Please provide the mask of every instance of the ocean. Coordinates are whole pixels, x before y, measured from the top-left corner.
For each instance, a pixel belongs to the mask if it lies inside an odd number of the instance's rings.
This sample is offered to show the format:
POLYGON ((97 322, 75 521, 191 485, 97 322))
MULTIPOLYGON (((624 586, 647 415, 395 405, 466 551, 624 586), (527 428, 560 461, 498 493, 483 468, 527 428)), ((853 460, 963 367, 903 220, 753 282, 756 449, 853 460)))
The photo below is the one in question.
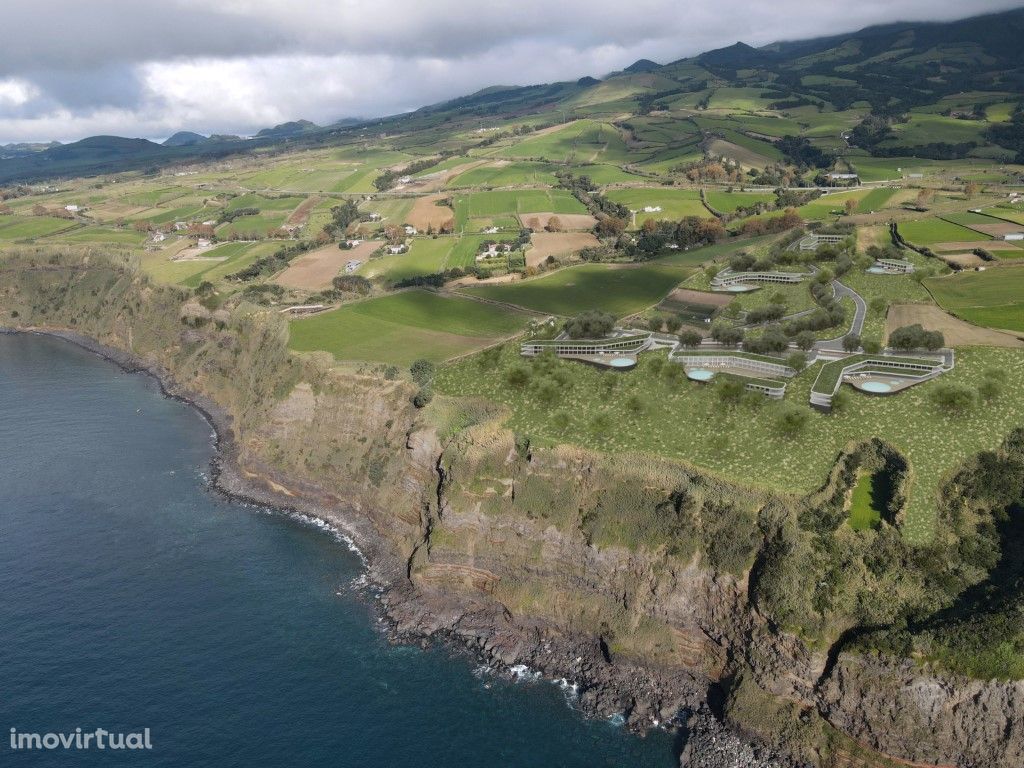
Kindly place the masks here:
POLYGON ((451 649, 396 646, 388 642, 361 582, 362 561, 336 534, 285 514, 225 499, 211 489, 206 476, 214 449, 210 425, 192 407, 162 396, 153 379, 123 372, 113 364, 66 342, 37 335, 0 335, 0 766, 261 766, 553 768, 557 766, 659 768, 678 766, 674 738, 663 732, 639 739, 610 721, 586 719, 571 707, 572 691, 544 680, 511 681, 476 668, 471 658, 451 649), (148 749, 56 749, 12 748, 11 739, 94 733, 98 727, 115 734, 147 733, 148 749))

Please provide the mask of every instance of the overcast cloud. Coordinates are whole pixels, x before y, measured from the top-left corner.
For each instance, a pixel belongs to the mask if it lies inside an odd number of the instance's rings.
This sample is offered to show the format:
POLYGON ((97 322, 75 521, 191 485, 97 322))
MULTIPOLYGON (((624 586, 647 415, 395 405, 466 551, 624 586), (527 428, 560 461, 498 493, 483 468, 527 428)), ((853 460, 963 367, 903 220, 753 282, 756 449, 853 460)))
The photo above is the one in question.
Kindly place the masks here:
POLYGON ((634 0, 613 3, 600 0, 162 0, 3 0, 0 20, 0 142, 70 140, 101 133, 161 138, 183 128, 203 133, 246 133, 299 117, 323 124, 345 117, 395 114, 496 84, 520 85, 602 75, 645 57, 662 63, 742 40, 753 45, 852 31, 866 25, 899 20, 941 20, 1015 7, 1021 2, 926 0, 818 0, 634 0))

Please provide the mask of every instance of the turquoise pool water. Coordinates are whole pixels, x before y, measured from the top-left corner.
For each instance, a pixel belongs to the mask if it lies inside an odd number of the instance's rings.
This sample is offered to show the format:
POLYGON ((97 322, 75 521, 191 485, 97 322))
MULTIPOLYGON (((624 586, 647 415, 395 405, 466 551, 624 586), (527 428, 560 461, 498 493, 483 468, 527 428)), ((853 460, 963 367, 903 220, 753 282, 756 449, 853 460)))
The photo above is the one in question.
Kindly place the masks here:
POLYGON ((706 382, 711 380, 715 375, 713 371, 706 369, 697 368, 688 370, 687 373, 688 378, 695 381, 706 382))
POLYGON ((864 391, 872 393, 890 393, 893 389, 892 385, 884 382, 874 381, 868 381, 861 384, 861 387, 864 391))

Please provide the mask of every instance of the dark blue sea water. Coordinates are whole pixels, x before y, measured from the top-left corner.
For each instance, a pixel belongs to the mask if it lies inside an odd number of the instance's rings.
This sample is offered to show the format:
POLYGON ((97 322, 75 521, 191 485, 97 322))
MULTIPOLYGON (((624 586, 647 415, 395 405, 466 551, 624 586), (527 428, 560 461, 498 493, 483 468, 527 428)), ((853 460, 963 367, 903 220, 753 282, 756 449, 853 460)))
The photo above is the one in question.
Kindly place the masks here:
POLYGON ((61 341, 38 337, 0 335, 0 766, 239 766, 432 767, 673 766, 673 739, 662 733, 641 740, 606 722, 585 720, 569 707, 561 690, 548 682, 514 683, 475 674, 471 661, 440 648, 426 651, 389 645, 378 631, 372 608, 352 583, 360 576, 360 560, 333 536, 290 518, 223 500, 207 488, 204 476, 212 453, 211 428, 193 409, 161 396, 155 384, 61 341), (73 732, 75 728, 130 732, 150 728, 152 751, 25 752, 10 749, 9 732, 73 732))

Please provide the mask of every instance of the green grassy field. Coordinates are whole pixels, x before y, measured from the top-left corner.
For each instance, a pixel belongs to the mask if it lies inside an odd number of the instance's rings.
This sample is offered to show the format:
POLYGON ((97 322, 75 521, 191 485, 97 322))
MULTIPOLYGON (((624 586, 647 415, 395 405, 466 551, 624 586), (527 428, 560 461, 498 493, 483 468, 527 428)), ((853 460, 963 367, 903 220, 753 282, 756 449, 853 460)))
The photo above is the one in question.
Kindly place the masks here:
POLYGON ((499 156, 513 158, 542 158, 546 160, 561 162, 598 162, 615 163, 628 161, 630 156, 624 140, 617 129, 612 124, 585 119, 569 123, 560 129, 541 136, 528 137, 511 146, 500 149, 495 154, 499 156))
POLYGON ((634 225, 639 226, 648 219, 665 220, 678 220, 688 216, 695 216, 703 218, 711 218, 712 214, 704 207, 696 190, 685 190, 661 187, 612 190, 607 193, 608 198, 637 212, 634 225), (662 211, 647 213, 643 212, 644 207, 661 207, 662 211))
POLYGON ((708 191, 706 195, 708 203, 716 210, 725 213, 731 213, 740 207, 748 207, 760 202, 769 203, 774 202, 776 195, 769 193, 708 191))
POLYGON ((557 315, 574 315, 590 309, 599 309, 620 317, 638 312, 657 303, 692 271, 688 268, 671 264, 651 263, 637 266, 622 266, 599 264, 587 264, 563 269, 537 278, 511 283, 472 286, 461 289, 464 293, 557 315))
POLYGON ((558 184, 553 172, 556 167, 546 163, 524 162, 513 162, 503 165, 486 165, 471 169, 451 179, 446 185, 450 188, 483 187, 490 186, 494 187, 520 185, 553 185, 558 184))
POLYGON ((347 305, 332 311, 292 321, 290 325, 290 347, 300 351, 324 350, 332 353, 337 359, 376 361, 406 365, 421 357, 437 362, 486 346, 495 339, 514 334, 526 327, 527 316, 507 309, 461 297, 444 296, 423 290, 412 290, 347 305))
POLYGON ((908 241, 919 246, 931 246, 938 243, 951 242, 985 241, 991 239, 990 236, 945 220, 934 217, 924 219, 899 223, 899 233, 908 241))
MULTIPOLYGON (((878 437, 887 441, 908 458, 912 471, 905 535, 914 543, 927 542, 935 532, 935 495, 941 478, 953 470, 962 459, 979 451, 994 449, 1009 431, 1024 422, 1024 391, 1008 387, 994 405, 976 406, 960 417, 951 417, 933 404, 930 395, 937 383, 931 381, 893 397, 870 397, 849 389, 850 407, 830 414, 811 412, 809 425, 795 438, 783 437, 774 424, 782 405, 765 401, 757 408, 741 407, 731 410, 721 406, 715 386, 690 383, 677 374, 670 378, 654 364, 664 353, 644 353, 639 368, 626 374, 603 371, 569 361, 556 361, 562 379, 553 401, 543 401, 532 393, 542 376, 520 389, 509 384, 505 373, 521 361, 516 345, 507 345, 498 361, 469 358, 443 368, 437 376, 437 389, 452 395, 480 396, 508 406, 506 426, 540 444, 573 443, 611 453, 633 451, 676 458, 742 484, 766 488, 784 495, 809 493, 822 486, 839 453, 853 441, 878 437)), ((1024 357, 1010 349, 964 348, 958 351, 957 366, 941 380, 976 388, 986 368, 1003 368, 1012 382, 1024 378, 1024 357)), ((820 366, 814 365, 790 381, 785 400, 806 409, 811 385, 820 366)))
POLYGON ((46 216, 33 217, 15 216, 0 216, 0 240, 17 240, 30 239, 48 236, 61 231, 73 229, 78 226, 74 221, 46 216))
POLYGON ((983 326, 1020 332, 1024 332, 1024 265, 1002 267, 979 272, 964 272, 946 277, 929 279, 924 284, 940 306, 966 320, 983 326))
POLYGON ((851 492, 848 521, 851 528, 859 531, 877 528, 881 521, 882 510, 875 507, 874 498, 876 494, 875 485, 879 481, 876 475, 863 473, 851 492))
POLYGON ((381 278, 386 282, 393 283, 407 278, 439 272, 447 266, 449 255, 457 241, 452 238, 415 238, 407 254, 387 255, 367 261, 357 270, 357 274, 370 278, 381 278))

